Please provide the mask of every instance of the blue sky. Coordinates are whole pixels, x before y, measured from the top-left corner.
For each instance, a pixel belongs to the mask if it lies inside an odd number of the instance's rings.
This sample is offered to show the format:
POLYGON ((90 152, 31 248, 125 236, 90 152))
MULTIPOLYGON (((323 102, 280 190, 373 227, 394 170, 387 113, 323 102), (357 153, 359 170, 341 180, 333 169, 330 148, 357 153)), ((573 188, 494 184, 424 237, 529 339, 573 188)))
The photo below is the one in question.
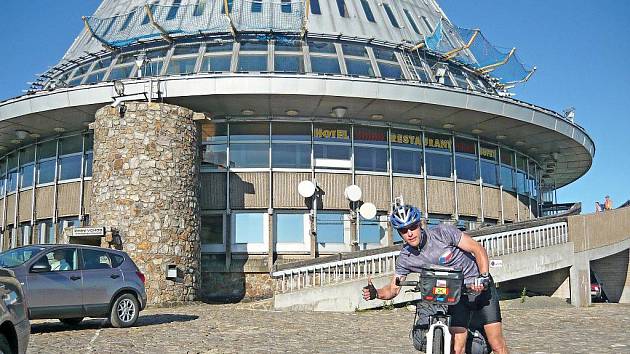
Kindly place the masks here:
MULTIPOLYGON (((625 106, 630 100, 630 72, 627 61, 630 56, 630 26, 627 19, 630 14, 630 1, 602 0, 596 2, 585 0, 514 0, 510 1, 488 0, 437 0, 453 23, 465 28, 480 28, 489 40, 502 47, 517 47, 520 58, 528 64, 536 65, 539 69, 530 82, 515 90, 516 98, 558 111, 570 106, 576 107, 576 122, 585 128, 595 142, 597 151, 593 166, 583 178, 558 191, 560 202, 583 201, 584 211, 593 211, 594 202, 609 194, 617 205, 630 198, 627 186, 630 175, 630 153, 623 143, 630 128, 630 114, 625 106)), ((35 80, 35 74, 43 72, 58 61, 83 27, 81 16, 92 14, 99 4, 99 0, 30 0, 26 1, 0 1, 0 41, 3 45, 0 51, 0 100, 20 95, 27 87, 26 82, 35 80)))

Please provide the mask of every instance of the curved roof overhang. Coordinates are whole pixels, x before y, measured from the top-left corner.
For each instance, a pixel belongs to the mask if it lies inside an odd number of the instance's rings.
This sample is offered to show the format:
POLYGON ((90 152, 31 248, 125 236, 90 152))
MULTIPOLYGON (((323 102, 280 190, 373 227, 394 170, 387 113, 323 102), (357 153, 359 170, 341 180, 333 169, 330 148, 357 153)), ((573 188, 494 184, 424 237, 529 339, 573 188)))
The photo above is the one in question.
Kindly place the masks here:
MULTIPOLYGON (((433 128, 441 128, 448 123, 456 125, 452 130, 470 135, 473 129, 480 129, 479 137, 496 142, 498 134, 506 137, 499 142, 528 154, 541 163, 557 188, 577 180, 589 170, 595 153, 594 142, 583 129, 554 112, 511 99, 437 85, 390 81, 376 79, 313 75, 247 74, 205 74, 124 80, 126 94, 136 94, 159 97, 167 102, 187 107, 199 112, 209 112, 215 116, 241 116, 241 109, 251 109, 258 115, 286 116, 286 109, 298 110, 301 117, 329 117, 333 107, 340 106, 348 107, 344 119, 369 120, 373 114, 383 114, 383 122, 389 122, 433 128)), ((39 92, 0 103, 0 144, 12 149, 16 130, 24 130, 44 136, 51 135, 56 127, 74 130, 85 129, 85 123, 93 121, 95 112, 101 107, 112 103, 115 94, 111 82, 39 92)))

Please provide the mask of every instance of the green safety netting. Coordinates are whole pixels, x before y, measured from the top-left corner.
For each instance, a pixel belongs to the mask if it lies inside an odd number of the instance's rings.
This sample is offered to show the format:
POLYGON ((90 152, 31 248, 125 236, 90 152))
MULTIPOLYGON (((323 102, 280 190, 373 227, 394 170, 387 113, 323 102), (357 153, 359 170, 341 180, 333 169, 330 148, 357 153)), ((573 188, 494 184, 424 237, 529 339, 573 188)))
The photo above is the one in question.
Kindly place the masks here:
POLYGON ((525 80, 530 76, 534 69, 527 66, 521 61, 511 48, 502 48, 491 44, 483 34, 478 30, 469 29, 453 26, 449 21, 442 19, 437 25, 433 33, 425 38, 425 43, 427 48, 432 51, 444 55, 451 54, 454 59, 477 70, 487 73, 501 82, 505 84, 519 82, 525 80), (469 44, 471 45, 466 49, 461 49, 469 44))
MULTIPOLYGON (((157 25, 168 35, 230 32, 233 28, 238 32, 258 31, 281 32, 290 32, 299 33, 303 30, 305 18, 305 0, 275 0, 271 1, 253 0, 228 0, 228 15, 224 8, 224 0, 202 0, 195 4, 182 5, 176 2, 172 5, 147 5, 157 25)), ((150 21, 145 6, 135 7, 131 12, 106 18, 87 17, 86 22, 93 34, 103 43, 113 47, 122 47, 142 39, 158 37, 165 34, 150 21)))

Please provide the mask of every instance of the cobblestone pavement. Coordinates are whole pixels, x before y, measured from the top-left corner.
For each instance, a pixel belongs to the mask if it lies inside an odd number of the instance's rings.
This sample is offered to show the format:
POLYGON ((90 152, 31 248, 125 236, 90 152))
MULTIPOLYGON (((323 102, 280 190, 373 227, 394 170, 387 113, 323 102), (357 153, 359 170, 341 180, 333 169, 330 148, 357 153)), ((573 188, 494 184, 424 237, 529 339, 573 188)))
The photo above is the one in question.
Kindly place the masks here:
MULTIPOLYGON (((414 313, 405 308, 349 313, 297 313, 269 311, 264 303, 225 305, 196 304, 171 308, 153 308, 143 311, 136 327, 125 329, 112 328, 99 319, 88 319, 76 327, 68 327, 56 321, 33 321, 29 353, 169 353, 415 353, 407 336, 414 313)), ((630 305, 614 304, 597 304, 589 308, 577 309, 563 303, 547 300, 522 304, 516 300, 502 303, 505 332, 512 353, 630 353, 630 305)))

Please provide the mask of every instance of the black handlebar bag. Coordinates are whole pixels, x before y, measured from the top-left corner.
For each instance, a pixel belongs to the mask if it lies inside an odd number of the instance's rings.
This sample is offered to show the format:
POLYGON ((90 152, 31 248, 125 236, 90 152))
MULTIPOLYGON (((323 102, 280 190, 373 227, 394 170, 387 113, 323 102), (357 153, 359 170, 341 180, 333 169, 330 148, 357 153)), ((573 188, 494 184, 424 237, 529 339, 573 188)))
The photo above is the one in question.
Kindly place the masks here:
POLYGON ((428 303, 447 305, 454 305, 458 303, 461 296, 464 276, 462 270, 453 268, 434 265, 422 265, 420 273, 420 280, 418 285, 421 291, 422 300, 428 303))

